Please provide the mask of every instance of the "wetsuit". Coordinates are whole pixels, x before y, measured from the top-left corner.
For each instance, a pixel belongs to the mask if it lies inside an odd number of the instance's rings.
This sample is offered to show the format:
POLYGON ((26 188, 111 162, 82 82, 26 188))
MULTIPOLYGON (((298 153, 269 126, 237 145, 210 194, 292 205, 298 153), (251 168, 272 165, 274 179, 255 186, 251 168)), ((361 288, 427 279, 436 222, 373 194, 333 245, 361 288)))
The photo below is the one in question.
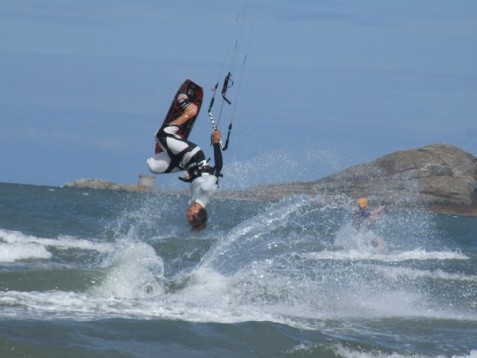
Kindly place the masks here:
POLYGON ((161 148, 163 150, 146 161, 152 173, 158 174, 174 172, 186 170, 193 164, 205 160, 204 152, 195 144, 181 138, 177 133, 179 126, 167 126, 160 129, 156 134, 156 141, 161 148))
POLYGON ((190 183, 191 195, 191 202, 198 202, 204 209, 210 198, 216 190, 219 176, 223 165, 222 158, 221 147, 219 143, 213 144, 215 165, 213 168, 208 164, 204 154, 200 147, 193 143, 183 139, 177 134, 179 126, 166 126, 158 131, 156 135, 156 139, 162 151, 147 160, 147 163, 152 173, 159 174, 186 170, 188 174, 186 178, 179 178, 182 180, 190 183))
POLYGON ((371 215, 370 211, 366 208, 360 207, 355 212, 355 226, 358 230, 360 227, 362 222, 371 215))

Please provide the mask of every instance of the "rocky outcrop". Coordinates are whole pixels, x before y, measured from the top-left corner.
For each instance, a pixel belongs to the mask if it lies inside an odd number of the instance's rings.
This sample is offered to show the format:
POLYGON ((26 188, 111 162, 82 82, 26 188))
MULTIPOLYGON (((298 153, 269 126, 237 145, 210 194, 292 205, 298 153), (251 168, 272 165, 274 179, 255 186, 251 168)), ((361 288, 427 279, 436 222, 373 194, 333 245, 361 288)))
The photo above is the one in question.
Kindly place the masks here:
POLYGON ((250 195, 261 198, 276 199, 295 194, 304 194, 330 196, 345 195, 349 198, 355 199, 362 196, 366 196, 373 201, 395 205, 417 206, 429 208, 434 211, 473 215, 477 215, 477 158, 471 154, 453 146, 441 144, 436 144, 416 149, 396 152, 382 157, 370 163, 357 165, 316 181, 258 187, 253 189, 250 195))
POLYGON ((139 185, 134 185, 118 184, 111 182, 99 179, 80 179, 73 182, 65 183, 62 187, 69 188, 83 189, 106 190, 126 191, 130 192, 150 192, 155 190, 151 186, 139 185))

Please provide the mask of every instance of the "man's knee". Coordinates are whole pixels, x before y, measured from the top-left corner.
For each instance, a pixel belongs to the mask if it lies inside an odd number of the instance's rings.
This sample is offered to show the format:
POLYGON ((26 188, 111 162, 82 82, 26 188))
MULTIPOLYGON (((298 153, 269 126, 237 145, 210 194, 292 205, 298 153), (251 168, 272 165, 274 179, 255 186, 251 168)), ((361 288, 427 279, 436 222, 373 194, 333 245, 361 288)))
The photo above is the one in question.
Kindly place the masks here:
POLYGON ((166 172, 169 166, 169 162, 165 160, 156 158, 155 157, 151 157, 147 159, 147 164, 150 171, 156 174, 161 174, 166 172))

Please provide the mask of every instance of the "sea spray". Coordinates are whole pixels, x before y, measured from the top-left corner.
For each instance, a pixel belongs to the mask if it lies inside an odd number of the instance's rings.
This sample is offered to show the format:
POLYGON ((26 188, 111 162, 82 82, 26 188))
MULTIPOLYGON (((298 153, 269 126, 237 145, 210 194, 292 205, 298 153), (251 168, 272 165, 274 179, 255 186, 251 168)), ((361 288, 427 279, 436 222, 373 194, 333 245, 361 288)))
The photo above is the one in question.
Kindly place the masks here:
MULTIPOLYGON (((210 266, 220 271, 233 269, 232 265, 235 261, 238 265, 244 265, 247 259, 247 252, 253 252, 255 256, 248 256, 253 257, 270 251, 271 244, 273 247, 273 238, 263 239, 266 235, 278 229, 287 225, 290 215, 309 202, 309 198, 305 197, 295 197, 291 199, 285 199, 273 205, 267 210, 256 216, 238 225, 229 232, 224 239, 220 240, 202 259, 198 267, 205 267, 210 266)), ((265 257, 269 254, 265 253, 265 257)))
POLYGON ((103 264, 106 272, 105 277, 100 284, 91 290, 92 293, 107 296, 112 296, 127 299, 161 295, 163 291, 162 284, 164 276, 164 264, 162 258, 156 254, 155 250, 148 244, 141 242, 129 240, 123 240, 122 242, 118 242, 115 251, 108 257, 104 260, 103 264))

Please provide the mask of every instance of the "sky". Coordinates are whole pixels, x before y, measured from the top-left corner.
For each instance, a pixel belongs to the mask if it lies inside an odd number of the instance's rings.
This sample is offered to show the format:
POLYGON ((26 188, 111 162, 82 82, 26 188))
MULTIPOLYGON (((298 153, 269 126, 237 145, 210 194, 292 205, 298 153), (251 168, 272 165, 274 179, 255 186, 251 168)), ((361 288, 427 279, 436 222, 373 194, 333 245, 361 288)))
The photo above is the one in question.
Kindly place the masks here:
MULTIPOLYGON (((389 153, 440 143, 452 144, 477 156, 477 2, 473 0, 401 0, 231 0, 225 1, 97 0, 1 0, 0 5, 0 182, 58 186, 83 178, 96 178, 123 184, 136 184, 139 175, 149 175, 145 161, 154 151, 154 133, 160 125, 180 84, 188 78, 204 87, 204 103, 190 138, 212 156, 209 140, 211 125, 206 112, 214 84, 231 71, 234 85, 227 91, 233 105, 223 105, 217 96, 213 112, 223 133, 232 119, 233 127, 229 148, 224 154, 222 188, 237 189, 258 185, 315 180, 356 164, 369 162, 389 153)), ((157 176, 157 187, 175 189, 184 187, 175 174, 157 176)))

